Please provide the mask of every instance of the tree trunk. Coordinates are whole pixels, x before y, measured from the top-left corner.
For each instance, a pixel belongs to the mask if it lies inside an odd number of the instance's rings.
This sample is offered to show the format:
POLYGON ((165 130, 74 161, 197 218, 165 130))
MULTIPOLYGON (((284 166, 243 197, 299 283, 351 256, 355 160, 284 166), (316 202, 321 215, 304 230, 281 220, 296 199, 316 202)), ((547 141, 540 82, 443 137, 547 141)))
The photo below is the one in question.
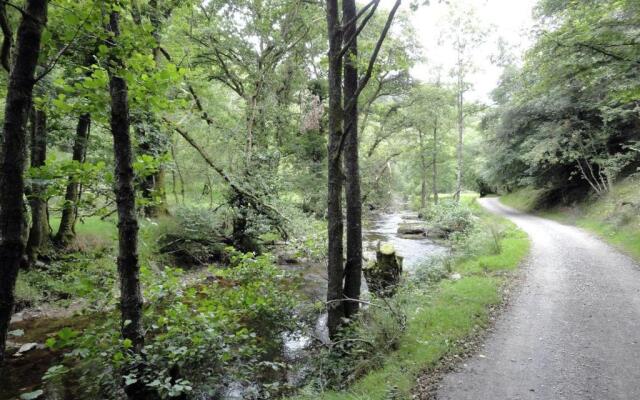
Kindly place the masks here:
POLYGON ((9 76, 5 107, 2 138, 3 142, 0 158, 0 241, 0 362, 4 360, 7 333, 14 304, 14 292, 18 271, 25 255, 27 222, 25 216, 25 207, 23 200, 25 184, 23 176, 26 164, 27 133, 26 128, 29 110, 31 106, 35 71, 40 50, 41 35, 46 23, 47 9, 47 0, 28 0, 17 33, 17 40, 14 53, 14 61, 9 76))
MULTIPOLYGON (((177 160, 175 148, 175 143, 171 143, 171 155, 175 165, 175 172, 177 172, 178 177, 180 184, 180 192, 183 206, 185 202, 185 186, 183 177, 181 169, 177 160)), ((173 181, 174 189, 175 193, 175 175, 174 173, 173 181)), ((176 194, 176 204, 180 204, 180 203, 176 194)))
MULTIPOLYGON (((153 218, 168 214, 166 193, 165 186, 165 169, 164 165, 160 164, 157 170, 145 177, 139 182, 142 196, 148 203, 141 208, 146 217, 153 218)), ((141 140, 139 147, 139 151, 143 154, 155 157, 167 151, 167 144, 162 141, 158 142, 153 138, 153 134, 149 135, 144 126, 158 127, 159 118, 152 113, 144 111, 140 116, 140 120, 138 124, 137 132, 141 140)), ((152 55, 157 69, 159 65, 161 57, 160 44, 160 31, 162 27, 162 14, 157 0, 150 0, 148 12, 149 18, 152 28, 151 34, 155 42, 155 46, 152 50, 152 55)))
POLYGON ((369 288, 371 292, 380 297, 389 297, 394 295, 400 283, 400 279, 402 274, 402 268, 403 258, 396 254, 394 246, 390 243, 378 244, 378 248, 376 252, 376 262, 367 267, 364 271, 369 288))
MULTIPOLYGON (((47 204, 45 197, 45 183, 38 181, 32 181, 30 191, 28 198, 32 217, 32 222, 28 237, 27 248, 27 254, 29 265, 33 265, 36 261, 41 251, 45 249, 50 243, 50 231, 48 219, 47 204)), ((45 165, 46 157, 46 149, 47 121, 45 111, 32 108, 32 114, 31 141, 30 145, 31 149, 31 167, 37 168, 45 165)))
MULTIPOLYGON (((63 209, 59 228, 55 238, 56 245, 63 248, 68 246, 75 239, 75 224, 77 217, 78 203, 80 199, 80 184, 75 180, 73 176, 69 176, 67 184, 63 209)), ((74 142, 72 160, 82 164, 85 160, 91 121, 90 114, 86 113, 80 116, 78 120, 74 142)))
MULTIPOLYGON (((163 165, 159 165, 157 170, 144 177, 139 177, 137 182, 142 196, 146 202, 141 208, 143 213, 146 217, 153 218, 168 214, 166 203, 166 191, 164 187, 165 169, 163 165)), ((135 130, 139 141, 138 150, 140 154, 147 155, 155 158, 166 151, 166 145, 162 140, 158 140, 158 132, 149 131, 147 127, 154 127, 153 130, 157 129, 157 120, 156 116, 146 111, 138 114, 134 118, 135 130)))
POLYGON ((344 315, 343 298, 343 231, 342 208, 342 184, 343 178, 341 165, 340 146, 340 139, 342 135, 342 121, 343 117, 342 102, 342 59, 340 55, 342 43, 342 33, 337 0, 327 0, 327 20, 329 43, 329 74, 328 78, 329 90, 329 106, 328 115, 329 119, 328 158, 328 188, 327 207, 328 229, 328 258, 327 273, 328 277, 327 298, 327 305, 328 317, 327 324, 330 337, 335 338, 344 315))
POLYGON ((436 117, 434 122, 433 135, 433 140, 432 163, 432 173, 433 175, 432 188, 434 199, 434 204, 437 205, 439 200, 438 197, 437 174, 437 166, 438 136, 438 118, 436 117))
MULTIPOLYGON (((111 118, 110 122, 113 139, 113 144, 115 163, 115 190, 118 219, 118 247, 119 251, 117 262, 120 285, 120 295, 121 327, 122 337, 131 341, 134 352, 141 352, 144 342, 142 327, 142 312, 143 300, 140 284, 138 255, 137 251, 138 235, 138 225, 136 213, 132 146, 131 143, 128 94, 127 82, 117 73, 123 66, 117 56, 111 56, 109 72, 109 85, 111 101, 111 118)), ((119 36, 119 13, 113 10, 110 15, 108 30, 112 35, 109 43, 110 47, 115 47, 115 41, 119 36)), ((142 399, 147 398, 144 383, 139 381, 124 388, 130 399, 142 399)), ((139 373, 141 366, 133 366, 132 371, 125 371, 129 373, 139 373)))
POLYGON ((421 200, 420 198, 421 205, 421 209, 424 209, 426 205, 426 199, 427 195, 426 191, 427 167, 426 160, 424 152, 425 151, 424 146, 424 141, 422 132, 420 129, 418 130, 419 140, 421 168, 421 200))
MULTIPOLYGON (((344 57, 344 86, 343 91, 344 101, 348 108, 344 110, 344 132, 345 136, 344 152, 345 186, 346 208, 346 237, 347 241, 344 289, 344 296, 348 299, 359 300, 362 275, 362 204, 359 169, 358 134, 358 92, 357 45, 357 39, 353 38, 344 57)), ((356 32, 356 7, 355 0, 343 0, 342 4, 343 12, 343 21, 350 21, 345 27, 343 41, 346 46, 348 41, 356 32)), ((348 301, 344 303, 345 317, 350 318, 358 311, 359 301, 348 301)))
POLYGON ((459 203, 462 187, 463 161, 463 140, 464 124, 463 101, 464 92, 463 81, 462 66, 460 65, 458 73, 458 90, 457 107, 458 115, 457 119, 458 131, 457 158, 457 166, 456 189, 454 195, 454 200, 459 203))

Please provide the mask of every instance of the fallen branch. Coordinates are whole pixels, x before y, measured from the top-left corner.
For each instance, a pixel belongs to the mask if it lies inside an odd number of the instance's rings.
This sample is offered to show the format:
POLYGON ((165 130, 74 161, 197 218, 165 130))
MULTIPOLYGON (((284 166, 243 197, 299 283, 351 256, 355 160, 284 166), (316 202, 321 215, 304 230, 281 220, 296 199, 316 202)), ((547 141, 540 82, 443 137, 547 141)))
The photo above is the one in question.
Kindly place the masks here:
POLYGON ((194 140, 187 132, 165 117, 163 117, 164 122, 171 126, 181 136, 198 152, 203 159, 215 172, 219 174, 222 178, 231 188, 236 193, 246 199, 251 207, 258 212, 266 216, 276 223, 275 227, 285 240, 288 238, 288 234, 281 225, 280 221, 290 221, 272 206, 263 202, 254 194, 241 187, 220 167, 212 160, 209 156, 194 140))

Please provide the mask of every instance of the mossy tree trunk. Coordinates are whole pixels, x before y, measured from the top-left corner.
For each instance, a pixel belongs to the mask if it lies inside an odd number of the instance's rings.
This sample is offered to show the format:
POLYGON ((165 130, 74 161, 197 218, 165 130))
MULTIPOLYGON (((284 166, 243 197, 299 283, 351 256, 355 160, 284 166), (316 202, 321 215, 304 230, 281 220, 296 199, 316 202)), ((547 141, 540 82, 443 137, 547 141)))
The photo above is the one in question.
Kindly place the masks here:
POLYGON ((14 291, 18 272, 25 256, 27 233, 27 224, 23 195, 25 187, 24 174, 26 163, 27 133, 26 128, 29 111, 31 106, 35 71, 39 56, 42 32, 46 24, 48 0, 27 0, 18 30, 13 61, 9 74, 2 135, 2 149, 0 155, 0 215, 0 362, 4 360, 7 333, 14 304, 14 291))
MULTIPOLYGON (((28 237, 27 248, 27 254, 29 265, 33 265, 37 260, 40 253, 50 246, 50 231, 48 217, 47 202, 45 198, 45 182, 35 180, 31 182, 28 199, 31 210, 32 222, 28 237)), ((47 131, 47 119, 45 111, 33 107, 32 112, 30 151, 31 155, 30 160, 30 167, 35 168, 44 166, 46 161, 47 131)))
POLYGON ((342 186, 343 180, 340 145, 342 130, 343 113, 342 104, 342 58, 340 54, 342 43, 342 28, 339 13, 337 0, 328 0, 326 9, 329 43, 329 72, 328 76, 329 94, 329 102, 328 181, 327 215, 328 223, 328 256, 327 273, 328 277, 327 296, 328 328, 330 337, 335 337, 344 316, 343 297, 343 279, 344 275, 343 256, 342 186))
POLYGON ((398 256, 393 245, 389 243, 379 244, 376 254, 376 262, 369 266, 364 271, 368 286, 371 292, 380 297, 387 297, 391 296, 395 293, 400 282, 400 278, 402 273, 402 257, 398 256))
MULTIPOLYGON (((356 20, 356 7, 355 0, 343 0, 342 4, 343 14, 343 21, 348 21, 344 31, 343 44, 347 49, 344 60, 344 76, 343 95, 346 107, 344 111, 344 133, 346 137, 344 147, 345 191, 346 207, 346 259, 344 275, 344 298, 359 300, 362 275, 362 203, 359 166, 358 115, 358 84, 356 20)), ((345 301, 344 306, 344 317, 350 318, 359 310, 359 301, 345 301)))
MULTIPOLYGON (((55 237, 55 241, 56 245, 63 248, 68 246, 75 239, 75 225, 78 213, 78 204, 81 195, 80 190, 80 185, 73 176, 69 176, 66 190, 65 197, 60 224, 55 237)), ((77 123, 72 156, 72 160, 82 164, 85 160, 86 153, 90 131, 91 119, 90 114, 87 113, 80 115, 77 123)))
MULTIPOLYGON (((140 282, 140 272, 137 248, 138 240, 138 223, 136 214, 133 157, 130 129, 130 118, 127 81, 119 74, 124 67, 119 56, 112 55, 109 61, 109 86, 111 101, 111 116, 110 121, 115 162, 115 190, 118 220, 118 256, 117 261, 120 289, 121 332, 123 338, 131 341, 133 352, 141 353, 144 343, 142 324, 142 313, 143 300, 140 282)), ((135 383, 124 387, 129 399, 149 399, 154 398, 142 380, 138 379, 135 383)), ((119 24, 120 14, 116 11, 111 11, 107 28, 110 38, 107 43, 112 49, 116 46, 116 41, 120 35, 119 24)), ((122 373, 142 375, 143 365, 132 365, 122 373)))

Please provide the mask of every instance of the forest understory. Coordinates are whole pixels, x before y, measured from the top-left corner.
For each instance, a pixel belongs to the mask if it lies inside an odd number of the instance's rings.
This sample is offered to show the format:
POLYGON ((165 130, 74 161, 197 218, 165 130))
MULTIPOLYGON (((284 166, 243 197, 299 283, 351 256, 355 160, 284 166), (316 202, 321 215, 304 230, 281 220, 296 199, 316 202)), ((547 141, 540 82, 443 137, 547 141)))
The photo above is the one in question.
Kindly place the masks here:
POLYGON ((511 221, 483 208, 493 195, 517 209, 583 227, 640 259, 640 200, 636 192, 640 167, 640 3, 634 0, 523 0, 523 4, 504 0, 407 1, 303 0, 0 0, 0 122, 0 400, 57 399, 390 399, 433 398, 437 378, 457 359, 471 354, 495 319, 529 250, 528 236, 511 221))

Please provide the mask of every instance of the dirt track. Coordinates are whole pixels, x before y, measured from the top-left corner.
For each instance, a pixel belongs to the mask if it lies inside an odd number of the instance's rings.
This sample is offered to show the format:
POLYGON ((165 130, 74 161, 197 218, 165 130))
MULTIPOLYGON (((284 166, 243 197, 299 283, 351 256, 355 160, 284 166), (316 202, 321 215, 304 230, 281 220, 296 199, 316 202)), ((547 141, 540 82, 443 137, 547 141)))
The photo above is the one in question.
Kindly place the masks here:
POLYGON ((526 264, 522 287, 496 325, 477 355, 466 361, 457 371, 444 376, 436 396, 440 400, 510 400, 520 399, 577 400, 640 399, 640 268, 633 260, 591 235, 577 228, 518 212, 503 205, 495 198, 480 199, 482 205, 489 211, 509 218, 528 234, 532 243, 531 253, 526 264))

